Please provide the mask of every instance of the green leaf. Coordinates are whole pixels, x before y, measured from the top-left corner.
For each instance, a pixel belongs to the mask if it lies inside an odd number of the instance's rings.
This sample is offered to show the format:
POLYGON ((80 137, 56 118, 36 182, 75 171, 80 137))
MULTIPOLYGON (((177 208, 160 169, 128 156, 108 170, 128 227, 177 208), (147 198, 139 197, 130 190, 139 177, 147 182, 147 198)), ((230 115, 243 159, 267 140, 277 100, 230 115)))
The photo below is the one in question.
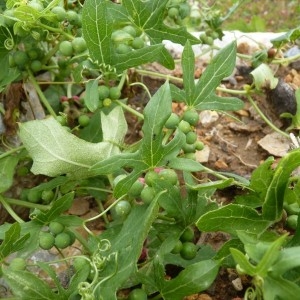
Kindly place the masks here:
POLYGON ((90 120, 90 122, 87 126, 80 130, 79 137, 89 142, 96 143, 101 142, 103 139, 103 135, 101 125, 101 113, 100 111, 96 111, 93 115, 90 120))
POLYGON ((299 26, 295 28, 290 30, 284 34, 276 38, 271 40, 274 46, 279 48, 280 47, 284 44, 288 43, 289 42, 293 42, 299 38, 300 36, 300 26, 299 26))
POLYGON ((8 283, 15 296, 19 297, 23 300, 34 300, 38 299, 43 300, 52 300, 50 299, 57 300, 62 299, 56 293, 52 291, 50 287, 45 281, 40 279, 30 272, 26 271, 14 271, 7 268, 4 273, 3 276, 8 283))
POLYGON ((270 157, 260 165, 252 172, 251 177, 248 194, 235 197, 235 202, 239 204, 243 204, 249 206, 253 206, 252 204, 253 202, 255 207, 262 205, 265 200, 265 197, 267 193, 268 188, 272 180, 274 172, 272 165, 274 161, 274 157, 270 157))
POLYGON ((0 179, 1 177, 0 186, 0 193, 2 193, 9 189, 12 186, 13 182, 13 177, 15 172, 15 168, 18 163, 19 160, 17 156, 9 156, 2 158, 0 161, 0 179))
POLYGON ((267 300, 281 299, 288 300, 293 300, 297 298, 298 297, 296 296, 300 294, 300 287, 294 283, 290 281, 284 279, 280 276, 266 276, 268 277, 264 278, 263 291, 264 299, 267 300))
POLYGON ((249 261, 245 254, 238 250, 239 249, 231 248, 230 251, 236 263, 237 264, 238 264, 242 272, 243 272, 248 275, 253 276, 255 276, 257 273, 255 266, 252 265, 249 261))
POLYGON ((257 275, 258 274, 263 277, 267 275, 268 272, 271 267, 278 258, 280 254, 280 249, 285 241, 287 237, 287 234, 281 236, 273 242, 270 246, 266 251, 264 255, 256 267, 257 271, 257 275))
POLYGON ((261 215, 258 214, 256 210, 246 206, 235 204, 230 204, 220 208, 216 210, 210 211, 201 216, 197 222, 197 227, 202 231, 221 231, 229 233, 235 235, 237 230, 242 230, 248 233, 260 233, 267 229, 272 223, 272 222, 263 219, 261 215))
POLYGON ((11 254, 11 253, 16 252, 23 248, 26 241, 29 237, 29 234, 26 234, 21 237, 21 228, 19 223, 13 223, 5 233, 5 237, 1 245, 0 246, 0 262, 6 257, 11 254))
POLYGON ((192 48, 189 41, 187 41, 182 54, 182 60, 183 80, 184 88, 187 95, 192 98, 194 97, 195 87, 195 79, 194 75, 195 71, 195 56, 192 48))
POLYGON ((219 266, 215 261, 211 260, 206 260, 191 265, 186 267, 183 271, 181 271, 177 277, 171 280, 164 282, 163 288, 160 292, 165 300, 181 300, 186 296, 191 294, 200 292, 206 290, 212 283, 215 279, 218 273, 219 266))
POLYGON ((119 152, 118 147, 124 137, 127 130, 126 124, 122 109, 117 106, 107 115, 102 115, 101 121, 103 129, 103 139, 106 141, 99 143, 90 143, 83 140, 66 131, 53 117, 43 120, 28 121, 30 122, 20 124, 20 137, 33 160, 32 172, 35 174, 43 174, 49 176, 55 176, 63 174, 68 174, 77 178, 85 177, 89 174, 89 170, 92 165, 119 152), (114 126, 107 126, 113 122, 114 126))
POLYGON ((300 164, 300 149, 295 149, 282 158, 278 164, 274 172, 274 175, 270 184, 267 191, 265 201, 262 207, 262 215, 265 220, 276 221, 280 219, 282 214, 284 197, 285 189, 289 182, 289 178, 292 171, 297 168, 300 164))
POLYGON ((86 42, 91 58, 96 62, 100 64, 112 64, 111 56, 112 51, 113 52, 111 40, 111 36, 113 29, 113 21, 109 9, 116 4, 114 4, 109 1, 86 0, 84 3, 82 11, 82 24, 83 36, 86 42))
POLYGON ((196 85, 195 91, 194 95, 187 95, 186 103, 190 106, 193 106, 198 109, 209 109, 232 110, 241 109, 244 105, 242 101, 236 98, 219 97, 215 95, 215 90, 223 79, 228 76, 230 76, 235 66, 236 60, 236 43, 233 42, 228 45, 220 50, 207 67, 196 85))
POLYGON ((46 224, 55 219, 63 212, 69 209, 71 206, 73 202, 74 196, 74 191, 70 193, 66 194, 55 201, 50 209, 46 212, 41 212, 36 216, 35 220, 44 224, 46 224))
POLYGON ((85 104, 90 111, 93 112, 98 108, 99 104, 99 99, 98 84, 99 80, 98 79, 88 80, 85 86, 86 93, 85 94, 85 101, 84 99, 85 104))
POLYGON ((179 170, 181 170, 189 172, 198 172, 204 170, 204 167, 198 162, 194 160, 186 158, 176 157, 169 161, 168 167, 179 170))
POLYGON ((296 268, 300 266, 300 248, 299 246, 297 247, 286 248, 282 250, 281 249, 280 257, 276 262, 271 268, 270 270, 276 277, 276 274, 281 275, 288 271, 289 270, 296 268))
POLYGON ((265 88, 275 89, 278 83, 278 78, 275 78, 273 72, 267 64, 262 63, 250 73, 253 77, 256 88, 260 90, 260 89, 265 88))
MULTIPOLYGON (((100 276, 106 278, 97 290, 98 299, 100 299, 100 294, 103 299, 116 299, 116 292, 119 287, 121 287, 136 270, 136 262, 137 262, 143 247, 144 242, 153 223, 158 213, 159 207, 156 203, 163 194, 162 192, 155 197, 149 206, 143 205, 134 207, 124 223, 122 228, 118 235, 113 238, 110 238, 111 247, 107 254, 110 258, 100 276)), ((99 236, 100 239, 106 238, 105 233, 99 236)))

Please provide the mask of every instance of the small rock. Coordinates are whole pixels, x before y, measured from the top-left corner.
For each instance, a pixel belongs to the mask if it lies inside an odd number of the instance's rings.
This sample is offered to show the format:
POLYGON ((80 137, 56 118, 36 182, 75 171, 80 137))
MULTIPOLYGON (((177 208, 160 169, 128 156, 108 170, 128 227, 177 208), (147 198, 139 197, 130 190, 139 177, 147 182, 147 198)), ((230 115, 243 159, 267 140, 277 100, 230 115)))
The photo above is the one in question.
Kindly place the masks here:
POLYGON ((210 154, 210 150, 209 146, 205 145, 203 149, 200 151, 196 151, 196 161, 202 163, 208 162, 209 156, 210 154))
POLYGON ((219 117, 218 113, 215 111, 207 110, 203 110, 205 111, 200 112, 199 116, 200 118, 200 122, 204 127, 208 127, 213 123, 217 121, 219 117))
POLYGON ((265 150, 272 155, 279 157, 281 157, 285 156, 290 149, 290 145, 291 141, 287 138, 280 134, 276 132, 272 132, 274 133, 268 134, 263 138, 258 141, 258 144, 265 150))
POLYGON ((243 290, 243 287, 241 279, 239 277, 233 280, 232 281, 233 287, 236 289, 234 290, 241 291, 243 290))
POLYGON ((216 161, 214 165, 215 165, 216 168, 221 169, 227 169, 228 167, 227 163, 222 159, 220 159, 216 161))

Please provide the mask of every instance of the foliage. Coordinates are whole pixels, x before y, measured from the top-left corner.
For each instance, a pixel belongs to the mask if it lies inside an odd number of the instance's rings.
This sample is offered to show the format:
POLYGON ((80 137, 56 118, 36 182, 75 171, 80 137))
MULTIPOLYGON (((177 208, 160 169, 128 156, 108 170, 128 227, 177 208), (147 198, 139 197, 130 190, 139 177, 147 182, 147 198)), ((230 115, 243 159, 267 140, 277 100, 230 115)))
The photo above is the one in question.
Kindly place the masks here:
MULTIPOLYGON (((297 221, 300 210, 300 180, 292 173, 300 164, 299 149, 292 150, 273 167, 274 159, 270 157, 252 173, 250 181, 235 174, 222 174, 207 168, 195 159, 197 152, 203 150, 204 144, 198 138, 196 130, 201 110, 233 111, 242 109, 245 103, 236 96, 220 96, 217 92, 222 81, 233 73, 238 55, 236 41, 215 52, 214 40, 223 37, 222 25, 244 1, 237 1, 224 16, 212 8, 200 12, 183 0, 63 1, 57 0, 10 1, 0 5, 0 55, 1 59, 0 89, 4 100, 23 83, 18 101, 28 92, 28 102, 37 97, 42 105, 43 117, 24 121, 24 111, 17 105, 0 107, 1 115, 7 129, 3 134, 0 157, 0 204, 15 222, 2 224, 0 230, 1 275, 15 297, 23 299, 118 299, 121 291, 124 298, 132 299, 136 294, 144 298, 174 300, 207 290, 215 280, 221 267, 230 267, 251 277, 253 285, 244 292, 247 299, 292 299, 299 290, 298 273, 300 225, 297 221), (146 63, 159 62, 163 67, 174 69, 175 60, 163 44, 164 39, 182 45, 181 67, 183 72, 182 86, 165 81, 152 96, 139 78, 146 63), (88 219, 66 213, 75 202, 85 197, 98 204, 98 214, 88 219), (218 250, 197 243, 200 233, 222 231, 227 233, 232 237, 218 250), (192 46, 200 44, 205 51, 211 50, 211 60, 199 80, 195 81, 195 56, 192 46), (131 94, 126 92, 134 83, 143 86, 149 95, 148 103, 139 112, 130 106, 131 94), (215 199, 216 191, 233 186, 241 187, 245 191, 227 205, 219 205, 215 199), (30 261, 30 257, 39 250, 47 251, 53 248, 61 255, 60 259, 51 262, 30 261), (130 117, 139 125, 142 138, 129 142, 126 135, 132 124, 130 117), (187 27, 196 26, 202 13, 206 31, 198 39, 188 31, 187 27), (12 197, 15 180, 23 178, 33 183, 12 197), (68 275, 67 285, 60 279, 52 264, 65 265, 68 275), (285 226, 290 232, 290 237, 276 229, 285 212, 288 214, 285 226), (217 179, 207 182, 198 181, 198 172, 209 172, 217 179), (105 224, 102 233, 93 231, 90 222, 99 219, 105 224), (15 205, 29 208, 29 216, 23 219, 14 210, 15 205), (21 146, 10 149, 5 148, 11 136, 18 137, 21 146), (75 243, 81 255, 73 256, 63 251, 75 243), (172 109, 174 102, 180 102, 184 109, 182 114, 176 114, 172 109), (177 269, 176 274, 168 274, 169 265, 177 269), (19 260, 11 260, 15 254, 19 260), (38 274, 46 274, 47 280, 38 274)), ((253 84, 232 95, 245 95, 251 100, 253 94, 268 88, 275 88, 278 81, 268 64, 283 62, 281 58, 268 57, 266 48, 247 58, 255 69, 251 72, 253 84)), ((295 28, 272 42, 278 50, 287 43, 299 39, 299 28, 295 28)), ((296 116, 284 115, 293 119, 291 129, 298 129, 299 108, 296 116)), ((269 122, 273 129, 287 135, 269 122)))

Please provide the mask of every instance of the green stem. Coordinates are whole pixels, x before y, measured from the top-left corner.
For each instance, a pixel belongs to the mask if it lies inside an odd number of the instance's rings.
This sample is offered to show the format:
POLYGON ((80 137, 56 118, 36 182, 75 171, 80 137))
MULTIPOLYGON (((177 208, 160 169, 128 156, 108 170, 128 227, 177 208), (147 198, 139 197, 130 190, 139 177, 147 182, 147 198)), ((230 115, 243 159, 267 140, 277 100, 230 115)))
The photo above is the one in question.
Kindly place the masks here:
POLYGON ((163 74, 151 71, 139 69, 134 70, 139 74, 148 76, 152 76, 157 78, 161 78, 175 82, 183 83, 183 80, 184 79, 173 76, 165 74, 163 74))
POLYGON ((289 64, 291 62, 298 60, 300 58, 300 54, 295 55, 290 57, 280 59, 276 59, 271 62, 273 64, 289 64))
MULTIPOLYGON (((142 75, 152 76, 157 78, 161 78, 175 82, 173 81, 175 81, 179 83, 183 83, 183 80, 184 79, 173 76, 165 74, 161 74, 156 72, 145 70, 140 69, 136 69, 136 72, 142 75)), ((240 94, 247 94, 248 92, 249 91, 241 90, 234 90, 220 87, 216 87, 217 91, 225 92, 231 94, 239 95, 240 94)))
POLYGON ((46 25, 43 23, 39 23, 38 26, 46 29, 52 32, 58 33, 65 36, 66 37, 71 40, 75 39, 74 38, 73 36, 58 28, 56 28, 46 25))
POLYGON ((17 152, 21 151, 21 150, 25 149, 25 146, 22 145, 22 146, 17 147, 5 152, 6 153, 4 153, 0 155, 0 159, 4 158, 5 157, 9 156, 14 153, 17 152))
POLYGON ((34 87, 39 96, 41 101, 51 115, 55 118, 57 117, 56 113, 55 112, 49 103, 41 89, 36 80, 34 76, 30 70, 28 68, 29 79, 32 84, 34 87))
POLYGON ((5 200, 8 204, 12 205, 16 205, 25 207, 34 209, 35 208, 36 208, 43 211, 44 210, 48 210, 52 207, 49 205, 45 205, 34 203, 29 202, 21 200, 10 198, 6 198, 5 200))
POLYGON ((133 109, 129 106, 123 103, 122 101, 118 100, 114 100, 114 102, 115 102, 123 108, 134 115, 143 120, 144 118, 143 114, 140 113, 133 109))
POLYGON ((122 89, 125 83, 125 81, 127 77, 127 72, 123 72, 121 79, 118 85, 119 90, 123 90, 122 89))
MULTIPOLYGON (((101 212, 102 213, 103 213, 105 209, 104 208, 103 204, 102 204, 101 200, 97 199, 94 200, 97 202, 99 209, 101 212)), ((111 223, 109 221, 106 213, 103 214, 103 219, 106 224, 107 224, 111 223)))
POLYGON ((263 113, 252 98, 248 93, 247 96, 247 97, 249 101, 254 108, 262 119, 275 131, 288 138, 291 138, 288 136, 290 135, 285 132, 284 132, 275 126, 263 113))
POLYGON ((18 216, 7 202, 4 197, 0 196, 0 202, 12 218, 17 222, 21 224, 22 223, 24 223, 24 221, 18 216))
POLYGON ((217 87, 216 90, 218 91, 227 93, 236 95, 247 94, 249 93, 249 91, 243 90, 235 90, 219 87, 217 87))
POLYGON ((113 193, 113 191, 108 189, 101 188, 91 187, 85 186, 83 187, 77 187, 76 190, 92 190, 105 192, 109 193, 113 193))

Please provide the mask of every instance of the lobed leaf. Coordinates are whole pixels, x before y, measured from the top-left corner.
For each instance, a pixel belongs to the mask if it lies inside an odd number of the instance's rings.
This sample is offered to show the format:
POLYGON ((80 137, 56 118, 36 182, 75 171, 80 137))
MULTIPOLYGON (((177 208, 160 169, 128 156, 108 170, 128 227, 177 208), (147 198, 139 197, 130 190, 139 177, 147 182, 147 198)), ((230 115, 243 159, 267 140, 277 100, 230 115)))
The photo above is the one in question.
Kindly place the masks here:
POLYGON ((197 222, 197 226, 199 230, 206 231, 220 231, 227 232, 235 236, 237 230, 241 230, 245 231, 249 233, 260 233, 266 230, 272 223, 271 221, 263 219, 261 215, 258 214, 256 210, 247 206, 240 205, 236 204, 229 204, 218 209, 208 212, 201 216, 197 222))
POLYGON ((185 296, 200 292, 207 289, 212 283, 215 279, 217 275, 219 269, 218 265, 215 261, 211 260, 206 260, 191 265, 186 267, 183 271, 181 271, 177 277, 171 280, 163 282, 165 283, 161 291, 160 290, 161 294, 165 300, 182 300, 185 296))

